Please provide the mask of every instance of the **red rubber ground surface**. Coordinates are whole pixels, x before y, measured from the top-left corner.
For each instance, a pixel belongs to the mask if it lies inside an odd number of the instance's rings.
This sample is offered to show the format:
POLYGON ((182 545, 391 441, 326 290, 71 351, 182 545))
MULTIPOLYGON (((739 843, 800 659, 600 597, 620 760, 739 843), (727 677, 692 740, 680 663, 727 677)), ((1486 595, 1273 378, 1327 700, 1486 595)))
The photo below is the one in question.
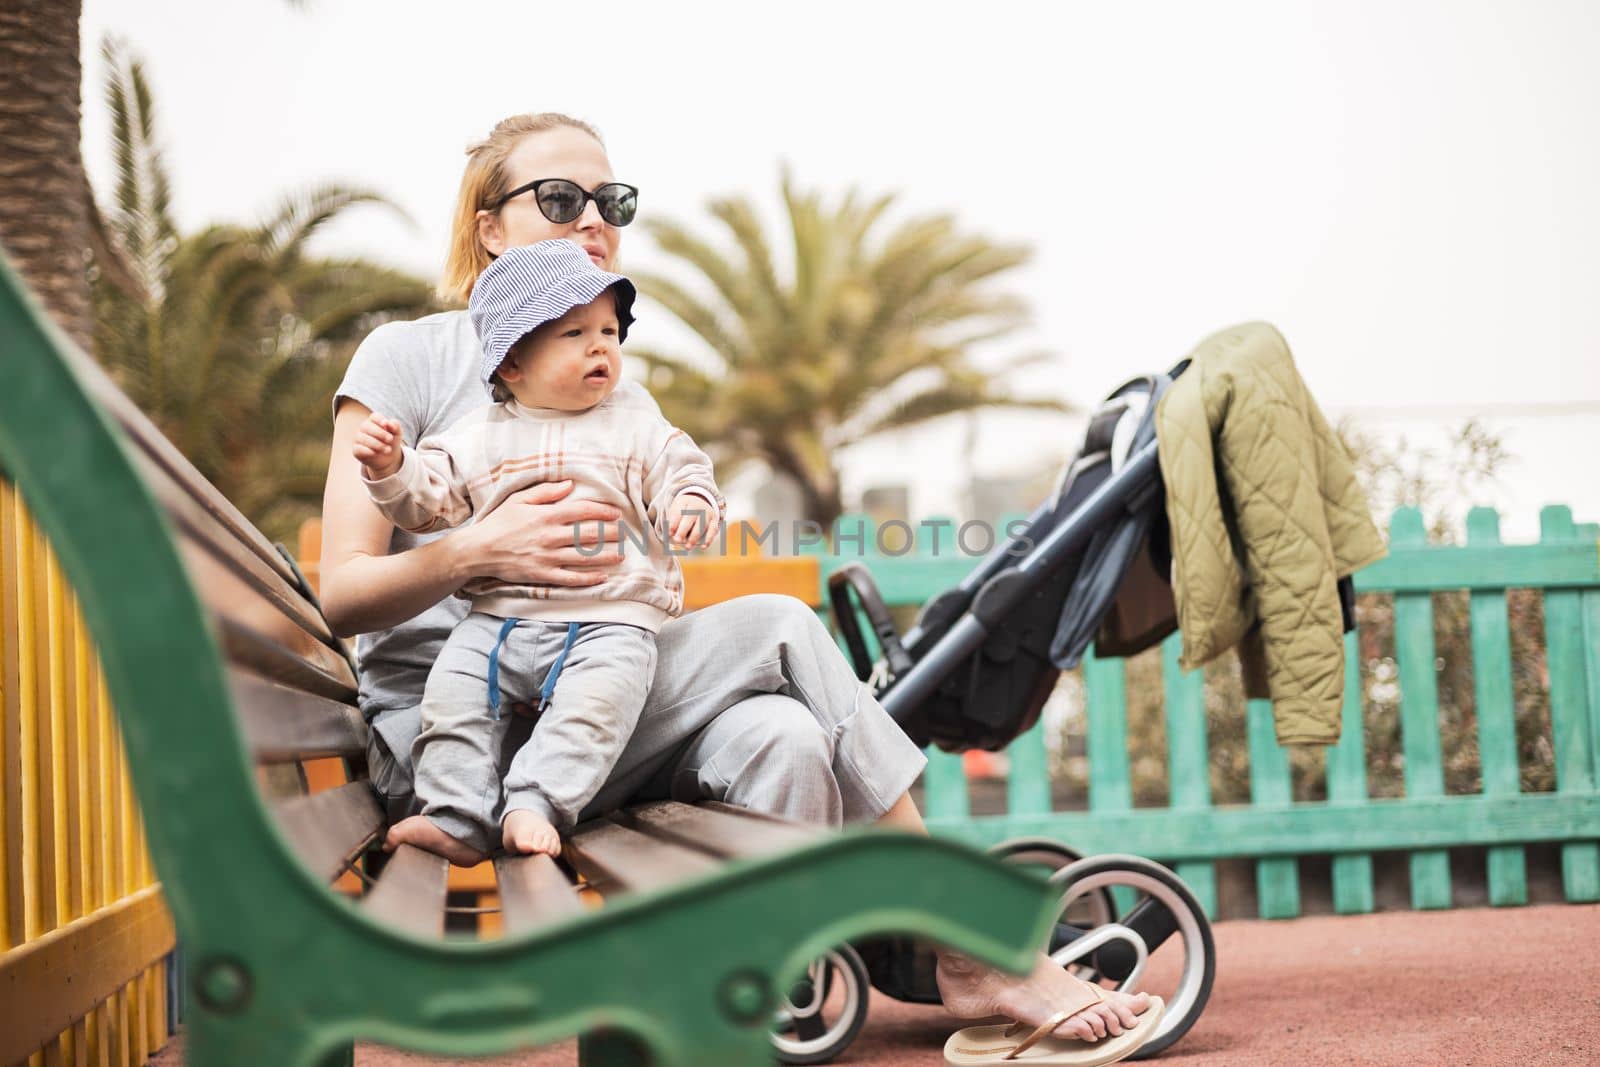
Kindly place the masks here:
MULTIPOLYGON (((1600 906, 1545 905, 1527 908, 1420 913, 1392 912, 1363 917, 1317 917, 1285 922, 1235 921, 1216 925, 1217 979, 1211 1003, 1193 1031, 1154 1062, 1189 1067, 1297 1067, 1301 1065, 1381 1065, 1473 1067, 1532 1064, 1600 1065, 1600 906)), ((862 1035, 839 1064, 938 1067, 944 1041, 957 1024, 939 1009, 906 1005, 878 997, 862 1035)), ((358 1048, 357 1067, 390 1067, 469 1063, 509 1067, 572 1067, 577 1060, 571 1043, 490 1060, 467 1061, 419 1057, 371 1045, 358 1048)), ((178 1042, 152 1062, 169 1067, 182 1064, 178 1042)))

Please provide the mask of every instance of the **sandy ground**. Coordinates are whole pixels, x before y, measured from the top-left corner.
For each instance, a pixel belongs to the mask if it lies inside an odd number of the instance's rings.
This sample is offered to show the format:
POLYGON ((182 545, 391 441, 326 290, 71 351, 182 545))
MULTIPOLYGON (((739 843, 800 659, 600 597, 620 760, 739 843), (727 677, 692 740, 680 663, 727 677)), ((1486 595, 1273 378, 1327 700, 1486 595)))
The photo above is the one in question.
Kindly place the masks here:
MULTIPOLYGON (((1600 906, 1545 905, 1526 908, 1425 913, 1392 912, 1363 917, 1317 917, 1288 921, 1232 921, 1216 925, 1217 978, 1210 1004, 1194 1029, 1155 1062, 1192 1067, 1298 1067, 1302 1065, 1383 1065, 1473 1067, 1533 1064, 1600 1065, 1600 906)), ((944 1042, 956 1024, 939 1009, 906 1005, 878 996, 861 1036, 838 1064, 938 1067, 944 1042)), ((357 1067, 393 1067, 471 1063, 496 1067, 574 1067, 576 1046, 569 1043, 488 1060, 465 1061, 415 1056, 376 1046, 358 1047, 357 1067)), ((162 1067, 181 1067, 181 1040, 152 1061, 162 1067)))

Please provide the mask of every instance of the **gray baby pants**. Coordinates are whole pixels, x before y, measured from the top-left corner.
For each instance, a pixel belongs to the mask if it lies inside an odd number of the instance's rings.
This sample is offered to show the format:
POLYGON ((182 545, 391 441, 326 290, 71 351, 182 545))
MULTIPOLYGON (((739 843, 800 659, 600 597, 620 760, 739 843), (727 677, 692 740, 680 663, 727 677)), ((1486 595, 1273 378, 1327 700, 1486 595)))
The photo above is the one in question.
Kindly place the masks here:
POLYGON ((562 830, 570 829, 606 780, 637 723, 656 664, 655 634, 639 627, 619 624, 580 624, 555 682, 552 700, 527 739, 514 746, 507 744, 512 724, 511 701, 538 705, 542 687, 566 644, 570 624, 526 621, 507 632, 498 654, 499 718, 491 712, 488 681, 490 658, 505 619, 475 612, 456 625, 428 677, 421 712, 422 729, 413 746, 416 792, 424 816, 448 833, 481 852, 500 844, 499 824, 506 810, 531 810, 562 830))
MULTIPOLYGON (((758 593, 715 604, 666 623, 656 636, 658 663, 640 720, 604 786, 580 815, 580 821, 636 801, 713 799, 797 821, 828 825, 875 820, 910 789, 926 759, 856 677, 827 630, 808 605, 792 597, 758 593)), ((393 819, 413 811, 411 743, 420 728, 419 708, 385 710, 373 720, 368 759, 372 780, 384 796, 393 819)), ((508 747, 518 745, 529 729, 527 721, 509 714, 508 747)))

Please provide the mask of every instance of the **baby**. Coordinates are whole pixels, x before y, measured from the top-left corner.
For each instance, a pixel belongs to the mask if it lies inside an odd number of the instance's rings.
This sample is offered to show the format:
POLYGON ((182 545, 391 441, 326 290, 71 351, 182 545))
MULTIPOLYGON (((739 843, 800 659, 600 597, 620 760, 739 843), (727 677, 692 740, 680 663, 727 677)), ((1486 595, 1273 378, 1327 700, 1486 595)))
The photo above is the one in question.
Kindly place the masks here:
POLYGON ((634 286, 626 278, 599 270, 577 244, 556 240, 507 250, 482 273, 470 297, 470 314, 485 353, 480 376, 496 402, 408 449, 395 421, 374 412, 352 445, 374 503, 399 527, 418 533, 457 526, 500 505, 512 494, 543 481, 573 480, 572 499, 601 500, 622 512, 622 560, 600 585, 581 588, 515 584, 479 577, 462 588, 473 610, 451 633, 426 682, 421 712, 423 727, 414 747, 415 793, 422 811, 391 827, 384 848, 411 843, 469 867, 500 843, 511 852, 558 854, 560 837, 604 784, 636 724, 656 667, 656 629, 682 611, 682 575, 672 549, 709 545, 725 508, 707 456, 681 431, 669 425, 643 389, 620 381, 620 346, 633 319, 634 286), (502 781, 498 770, 509 721, 500 714, 502 698, 537 705, 541 713, 529 741, 514 754, 502 781))

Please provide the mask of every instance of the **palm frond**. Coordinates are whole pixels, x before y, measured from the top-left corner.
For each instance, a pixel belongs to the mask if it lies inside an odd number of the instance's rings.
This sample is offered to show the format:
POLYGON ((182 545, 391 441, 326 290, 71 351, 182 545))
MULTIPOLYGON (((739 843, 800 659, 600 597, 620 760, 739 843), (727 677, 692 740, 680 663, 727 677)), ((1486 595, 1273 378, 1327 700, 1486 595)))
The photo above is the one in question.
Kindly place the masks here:
POLYGON ((789 168, 785 164, 781 178, 782 196, 789 218, 794 270, 792 303, 798 314, 814 308, 827 255, 829 241, 818 194, 801 190, 795 185, 789 168))
POLYGON ((356 259, 317 259, 299 262, 283 273, 297 313, 306 322, 312 335, 319 340, 359 340, 385 316, 415 317, 438 310, 431 285, 404 272, 356 259))
POLYGON ((715 379, 704 371, 678 357, 635 346, 628 349, 626 355, 645 364, 649 376, 657 380, 673 382, 680 380, 690 384, 699 391, 709 394, 715 387, 715 379))
POLYGON ((641 289, 698 335, 715 358, 710 362, 630 349, 647 367, 646 379, 668 417, 687 427, 714 456, 758 457, 798 479, 808 507, 828 511, 840 503, 832 451, 860 439, 948 414, 996 405, 1061 411, 1060 401, 1015 395, 998 386, 1014 371, 1054 357, 1046 352, 1012 355, 992 374, 972 363, 974 350, 1003 342, 1029 320, 1027 305, 995 284, 1029 259, 1029 249, 964 233, 950 215, 928 214, 888 224, 895 197, 848 190, 833 198, 799 186, 786 165, 779 174, 790 246, 781 262, 747 199, 712 200, 707 210, 734 239, 729 253, 677 222, 661 221, 650 227, 663 251, 707 282, 711 298, 671 276, 641 275, 641 289))
POLYGON ((688 291, 672 279, 649 271, 639 271, 631 275, 641 292, 695 332, 724 363, 730 366, 737 365, 749 347, 747 339, 736 336, 717 309, 688 291))
MULTIPOLYGON (((139 212, 141 205, 138 188, 139 168, 135 161, 137 153, 135 144, 133 108, 123 52, 124 45, 119 38, 108 36, 102 41, 101 55, 109 70, 104 89, 105 102, 111 115, 113 160, 114 170, 117 177, 115 202, 117 211, 113 217, 119 221, 132 218, 139 212)), ((131 246, 130 234, 118 234, 131 246)))
POLYGON ((741 272, 725 258, 723 253, 709 243, 695 236, 685 228, 668 220, 655 219, 647 223, 647 231, 661 250, 671 256, 683 261, 707 279, 735 316, 750 312, 750 285, 741 272))
POLYGON ((114 284, 103 272, 93 278, 96 354, 113 376, 191 461, 265 530, 284 537, 299 518, 316 512, 326 469, 328 402, 361 335, 383 320, 435 311, 429 285, 400 271, 354 258, 317 258, 306 253, 305 243, 319 228, 352 206, 372 202, 399 210, 370 191, 330 183, 292 193, 256 226, 216 225, 179 235, 171 218, 170 183, 158 142, 155 97, 141 63, 119 42, 109 39, 103 47, 109 69, 105 93, 112 116, 114 195, 105 214, 107 227, 148 285, 145 289, 114 284))
POLYGON ((336 184, 326 184, 290 194, 282 198, 276 207, 259 226, 259 240, 263 253, 268 258, 291 258, 300 253, 305 243, 316 231, 351 207, 362 204, 381 205, 410 223, 410 218, 398 205, 372 190, 336 184))
POLYGON ((775 271, 771 252, 759 219, 752 204, 744 198, 723 198, 712 201, 709 212, 727 227, 733 236, 743 255, 746 274, 752 283, 748 291, 752 297, 765 301, 768 306, 768 313, 781 313, 785 297, 775 271))
POLYGON ((1054 398, 1022 397, 957 385, 925 391, 900 402, 891 412, 858 429, 858 439, 863 439, 921 423, 938 417, 985 408, 1011 408, 1065 413, 1072 410, 1072 406, 1054 398))
POLYGON ((177 236, 170 208, 171 193, 170 180, 159 142, 154 103, 142 63, 118 38, 108 36, 102 43, 102 55, 108 69, 104 95, 112 118, 113 165, 116 176, 114 206, 107 216, 108 229, 118 249, 126 255, 131 273, 150 299, 158 299, 165 282, 165 268, 177 236))

